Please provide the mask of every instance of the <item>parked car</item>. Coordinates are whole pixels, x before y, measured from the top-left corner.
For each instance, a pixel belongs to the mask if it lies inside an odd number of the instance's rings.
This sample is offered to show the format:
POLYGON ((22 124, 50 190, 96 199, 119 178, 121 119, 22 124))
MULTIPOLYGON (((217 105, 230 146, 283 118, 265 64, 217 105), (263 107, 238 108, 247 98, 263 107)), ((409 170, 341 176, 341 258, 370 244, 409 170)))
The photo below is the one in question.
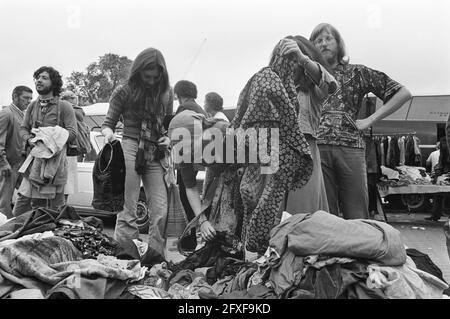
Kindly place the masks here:
MULTIPOLYGON (((95 160, 100 152, 104 145, 104 139, 101 133, 101 126, 106 116, 109 105, 108 103, 98 103, 90 106, 83 107, 85 114, 84 122, 90 127, 90 137, 92 148, 91 153, 87 154, 82 161, 78 161, 78 191, 74 194, 69 195, 67 204, 74 207, 80 215, 89 215, 104 218, 115 218, 117 212, 103 211, 92 208, 93 190, 93 181, 92 174, 95 160)), ((139 200, 137 206, 137 213, 138 217, 137 222, 140 232, 147 232, 149 223, 149 203, 147 199, 142 185, 141 184, 139 200)), ((200 171, 197 176, 198 186, 200 190, 204 180, 205 172, 200 171)), ((116 138, 122 140, 122 123, 119 123, 116 129, 116 138)))

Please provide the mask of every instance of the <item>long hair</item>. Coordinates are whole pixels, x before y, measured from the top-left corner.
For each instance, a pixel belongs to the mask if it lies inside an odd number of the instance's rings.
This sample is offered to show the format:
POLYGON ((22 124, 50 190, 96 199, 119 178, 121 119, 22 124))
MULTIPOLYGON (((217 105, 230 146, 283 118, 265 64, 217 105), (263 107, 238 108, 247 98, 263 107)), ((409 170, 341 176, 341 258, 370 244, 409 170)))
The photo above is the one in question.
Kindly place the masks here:
POLYGON ((309 41, 314 42, 321 33, 325 31, 329 32, 336 40, 338 47, 338 62, 342 62, 343 59, 346 55, 346 51, 344 42, 339 32, 335 27, 328 23, 322 23, 318 25, 317 25, 312 32, 309 41))
MULTIPOLYGON (((157 104, 162 104, 159 103, 163 93, 169 89, 169 78, 168 73, 166 68, 157 63, 157 61, 150 61, 146 62, 141 60, 145 59, 144 55, 147 49, 139 54, 133 63, 129 77, 127 82, 131 90, 131 105, 135 108, 145 104, 146 97, 152 97, 157 104), (144 70, 153 70, 158 69, 160 73, 160 77, 155 91, 146 87, 145 86, 141 79, 140 72, 144 70)), ((161 53, 158 51, 159 55, 159 59, 165 64, 161 53)))
POLYGON ((59 72, 52 67, 48 66, 43 66, 34 72, 33 77, 35 79, 37 79, 41 73, 46 72, 49 74, 52 85, 51 87, 54 96, 59 96, 62 90, 63 83, 62 78, 59 72))
POLYGON ((328 72, 332 73, 332 70, 328 62, 324 58, 320 52, 314 45, 313 43, 304 37, 299 35, 295 35, 297 36, 289 36, 285 38, 293 39, 297 44, 302 52, 306 55, 312 60, 322 65, 328 72))
MULTIPOLYGON (((330 73, 332 73, 332 70, 329 64, 323 57, 319 50, 315 47, 313 43, 304 37, 299 35, 294 36, 287 36, 286 39, 291 39, 295 41, 302 52, 312 60, 320 64, 330 73)), ((305 77, 305 70, 301 65, 298 73, 298 77, 295 80, 298 88, 304 92, 306 92, 314 87, 315 84, 312 81, 305 77), (301 80, 303 77, 304 81, 301 80)))

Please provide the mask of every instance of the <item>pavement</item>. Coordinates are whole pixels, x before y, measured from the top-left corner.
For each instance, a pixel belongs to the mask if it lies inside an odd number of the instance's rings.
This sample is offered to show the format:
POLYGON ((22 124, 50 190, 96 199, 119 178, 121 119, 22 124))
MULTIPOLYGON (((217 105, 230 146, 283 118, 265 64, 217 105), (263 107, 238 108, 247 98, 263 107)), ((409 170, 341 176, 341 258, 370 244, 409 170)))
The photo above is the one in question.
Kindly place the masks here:
POLYGON ((438 222, 428 221, 423 219, 431 215, 425 212, 421 213, 413 213, 409 214, 405 211, 388 211, 386 213, 389 224, 400 231, 404 244, 409 248, 414 248, 428 255, 431 259, 442 271, 444 279, 450 284, 450 261, 446 245, 446 240, 443 229, 444 223, 448 220, 449 216, 443 216, 438 222))

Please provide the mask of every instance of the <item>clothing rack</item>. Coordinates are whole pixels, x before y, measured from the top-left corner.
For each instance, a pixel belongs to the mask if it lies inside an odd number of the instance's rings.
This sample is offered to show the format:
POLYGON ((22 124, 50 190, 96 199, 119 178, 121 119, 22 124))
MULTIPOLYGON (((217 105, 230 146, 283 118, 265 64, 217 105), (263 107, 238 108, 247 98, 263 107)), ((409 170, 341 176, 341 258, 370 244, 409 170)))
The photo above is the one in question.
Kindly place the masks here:
POLYGON ((409 132, 407 133, 374 133, 364 134, 365 137, 379 137, 396 136, 411 136, 409 135, 415 136, 416 134, 416 132, 409 132))

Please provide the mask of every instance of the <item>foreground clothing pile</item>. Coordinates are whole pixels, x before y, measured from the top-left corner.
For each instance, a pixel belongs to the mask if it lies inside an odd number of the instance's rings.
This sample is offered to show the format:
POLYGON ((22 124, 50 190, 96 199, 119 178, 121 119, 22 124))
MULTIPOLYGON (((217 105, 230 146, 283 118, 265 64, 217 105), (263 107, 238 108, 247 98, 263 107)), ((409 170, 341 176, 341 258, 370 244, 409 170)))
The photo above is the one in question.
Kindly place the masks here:
POLYGON ((137 298, 150 299, 223 299, 234 298, 283 299, 322 299, 326 298, 373 299, 428 299, 444 299, 443 291, 450 288, 445 282, 439 269, 428 256, 414 249, 405 249, 398 231, 387 224, 371 220, 344 220, 322 211, 312 214, 301 214, 290 217, 272 230, 270 244, 264 256, 252 262, 243 262, 241 250, 232 244, 233 240, 222 233, 176 266, 165 263, 155 265, 150 271, 151 275, 142 283, 128 287, 128 292, 137 298))
MULTIPOLYGON (((0 298, 137 299, 225 299, 247 298, 270 299, 353 298, 444 298, 443 292, 448 288, 439 269, 428 256, 416 250, 404 248, 398 231, 387 224, 371 220, 345 220, 322 211, 291 216, 272 230, 269 246, 265 254, 252 262, 244 261, 243 246, 237 238, 220 231, 214 239, 176 264, 151 260, 151 249, 137 249, 137 258, 124 254, 124 250, 111 238, 103 234, 101 220, 91 217, 81 219, 70 206, 59 212, 45 209, 37 209, 0 225, 0 298)), ((142 243, 134 243, 142 248, 142 243)))
POLYGON ((121 250, 117 243, 111 238, 101 233, 102 223, 97 218, 89 217, 81 219, 72 207, 67 206, 59 212, 40 208, 12 219, 0 226, 0 298, 51 298, 90 299, 119 298, 131 282, 139 281, 144 278, 147 268, 142 266, 139 260, 116 259, 121 250))

